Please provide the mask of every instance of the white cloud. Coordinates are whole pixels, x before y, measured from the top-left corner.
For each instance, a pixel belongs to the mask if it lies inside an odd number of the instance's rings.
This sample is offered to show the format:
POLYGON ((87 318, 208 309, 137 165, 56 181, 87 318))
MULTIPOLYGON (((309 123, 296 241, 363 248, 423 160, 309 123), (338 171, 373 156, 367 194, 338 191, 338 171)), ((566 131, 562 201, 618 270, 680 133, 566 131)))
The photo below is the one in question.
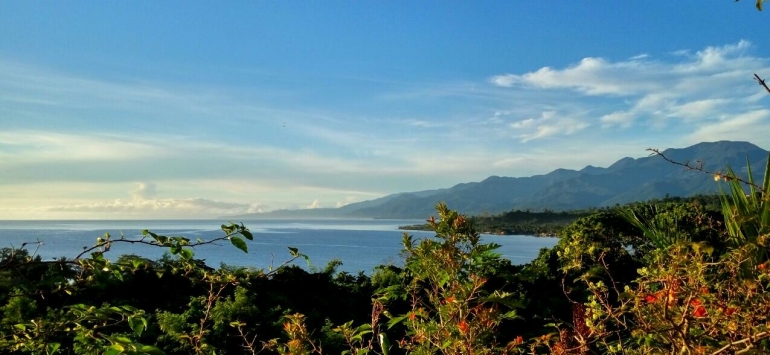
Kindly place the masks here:
POLYGON ((537 120, 533 118, 530 118, 518 121, 517 121, 510 124, 510 127, 515 129, 519 129, 530 128, 536 125, 537 120))
POLYGON ((562 70, 544 67, 536 71, 519 75, 509 74, 493 76, 490 80, 493 84, 504 87, 511 87, 517 85, 522 85, 542 89, 573 89, 588 95, 628 95, 657 88, 659 84, 649 79, 643 81, 634 79, 638 77, 639 69, 644 67, 644 63, 633 61, 612 63, 602 58, 586 57, 577 64, 562 70))
POLYGON ((0 158, 1 156, 0 167, 4 163, 17 162, 27 164, 32 162, 39 163, 46 161, 108 161, 138 159, 149 157, 157 157, 166 155, 163 149, 148 143, 123 138, 116 135, 106 134, 73 134, 27 130, 0 130, 0 158))
POLYGON ((156 184, 152 183, 141 182, 135 189, 131 191, 132 199, 135 200, 144 200, 152 198, 157 195, 157 188, 156 184))
POLYGON ((570 117, 560 117, 555 111, 542 111, 539 118, 530 118, 511 123, 510 127, 517 132, 516 136, 523 142, 527 142, 538 139, 559 135, 571 135, 580 131, 588 127, 588 123, 578 119, 570 117))
POLYGON ((687 141, 694 143, 705 141, 730 140, 743 140, 753 142, 765 141, 770 130, 770 109, 759 109, 736 115, 725 115, 717 120, 704 124, 687 137, 687 141))
POLYGON ((743 57, 752 46, 751 42, 742 40, 735 44, 730 44, 722 46, 710 46, 688 57, 692 60, 675 66, 674 71, 681 73, 700 73, 717 71, 722 72, 737 68, 745 69, 746 61, 751 61, 754 59, 743 57))
MULTIPOLYGON (((770 71, 768 59, 751 55, 753 47, 750 42, 743 40, 737 43, 720 46, 711 46, 698 51, 681 50, 675 53, 674 60, 654 60, 647 53, 624 60, 615 61, 603 58, 587 57, 576 63, 562 68, 544 67, 528 73, 496 75, 488 79, 495 85, 508 88, 516 93, 538 91, 556 96, 548 101, 552 110, 577 119, 556 125, 543 119, 521 119, 511 124, 514 129, 534 129, 518 137, 525 141, 579 130, 593 124, 587 117, 594 117, 605 130, 645 127, 658 131, 666 128, 701 136, 707 126, 711 130, 724 132, 725 122, 715 120, 723 116, 736 117, 760 109, 759 102, 768 96, 749 81, 755 71, 759 73, 770 71), (576 115, 576 110, 590 113, 576 115)), ((537 98, 528 105, 538 106, 537 98)), ((768 138, 762 138, 757 143, 766 142, 768 138)))
POLYGON ((155 198, 157 194, 157 184, 141 182, 129 192, 131 196, 131 200, 116 199, 109 202, 94 202, 45 206, 33 208, 34 213, 63 213, 71 215, 83 214, 91 216, 97 215, 107 218, 211 218, 223 215, 261 212, 263 206, 258 203, 241 203, 221 201, 202 198, 155 198))
POLYGON ((637 56, 625 61, 614 62, 603 58, 586 57, 578 63, 563 69, 544 67, 536 71, 519 75, 507 74, 494 76, 489 79, 494 85, 505 87, 523 86, 542 89, 562 89, 573 90, 590 96, 623 96, 640 95, 669 90, 675 86, 697 91, 709 88, 697 86, 697 80, 707 76, 708 84, 714 84, 714 79, 725 80, 735 80, 742 76, 747 68, 757 68, 753 65, 764 60, 745 55, 752 45, 747 41, 741 41, 737 44, 718 47, 709 47, 692 55, 685 56, 686 60, 680 63, 667 63, 649 60, 647 56, 637 56))
POLYGON ((265 212, 268 208, 268 206, 266 206, 260 203, 251 203, 253 204, 249 205, 247 210, 245 211, 248 213, 261 213, 265 212))
POLYGON ((683 104, 672 107, 669 114, 670 117, 674 117, 692 120, 718 115, 721 107, 730 103, 730 100, 726 99, 706 99, 702 100, 698 100, 687 102, 683 104))
POLYGON ((629 112, 621 111, 616 111, 609 114, 607 114, 601 117, 600 120, 604 125, 604 127, 611 126, 619 126, 625 128, 630 127, 633 123, 636 117, 633 113, 629 112))
POLYGON ((246 213, 251 208, 249 204, 236 203, 196 198, 187 198, 181 199, 168 198, 162 199, 123 200, 119 199, 109 202, 98 202, 94 203, 48 206, 37 209, 43 212, 73 212, 106 215, 123 214, 121 218, 132 215, 151 216, 156 216, 160 218, 186 218, 213 217, 224 214, 246 213))
POLYGON ((306 207, 308 209, 315 209, 322 208, 322 207, 318 199, 315 199, 311 204, 306 207))

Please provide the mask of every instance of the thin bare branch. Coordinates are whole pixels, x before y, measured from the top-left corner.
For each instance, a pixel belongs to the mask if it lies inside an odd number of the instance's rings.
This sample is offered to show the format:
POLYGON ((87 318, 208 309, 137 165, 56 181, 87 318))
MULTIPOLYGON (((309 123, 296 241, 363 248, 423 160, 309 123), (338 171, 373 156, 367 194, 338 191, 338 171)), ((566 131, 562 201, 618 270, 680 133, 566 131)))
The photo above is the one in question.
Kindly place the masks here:
POLYGON ((710 171, 704 168, 702 162, 698 162, 694 165, 687 161, 683 163, 671 159, 664 154, 658 149, 652 148, 648 148, 647 151, 651 151, 650 156, 656 155, 659 156, 670 163, 681 166, 689 170, 699 171, 709 175, 713 175, 715 179, 734 180, 746 185, 755 187, 763 195, 769 193, 760 186, 747 180, 737 176, 731 176, 721 171, 710 171))

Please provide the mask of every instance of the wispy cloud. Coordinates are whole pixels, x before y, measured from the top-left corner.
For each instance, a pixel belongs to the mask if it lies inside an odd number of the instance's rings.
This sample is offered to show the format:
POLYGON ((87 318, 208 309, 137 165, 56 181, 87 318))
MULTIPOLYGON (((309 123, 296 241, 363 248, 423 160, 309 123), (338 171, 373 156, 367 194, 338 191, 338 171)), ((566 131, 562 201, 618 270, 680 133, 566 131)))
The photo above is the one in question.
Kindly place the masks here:
POLYGON ((165 155, 164 151, 157 145, 135 140, 130 140, 114 134, 69 134, 46 131, 26 130, 0 130, 0 156, 2 160, 0 166, 13 162, 22 163, 38 163, 54 161, 108 161, 138 159, 152 156, 156 157, 165 155))
MULTIPOLYGON (((689 130, 692 135, 722 139, 713 134, 704 134, 706 128, 717 131, 717 127, 735 126, 745 132, 753 129, 750 125, 763 124, 765 117, 747 121, 744 115, 759 110, 758 101, 765 98, 750 81, 754 72, 769 73, 768 58, 754 56, 751 42, 741 40, 737 43, 720 46, 713 46, 697 51, 679 51, 673 55, 656 58, 648 54, 636 56, 626 60, 614 61, 603 58, 589 57, 564 68, 545 67, 529 73, 497 75, 489 78, 490 83, 499 87, 520 91, 558 92, 563 102, 584 107, 605 130, 647 127, 659 130, 669 126, 680 132, 689 130)), ((544 125, 540 129, 522 136, 523 140, 530 141, 539 137, 569 131, 569 125, 544 125)), ((524 125, 533 125, 537 122, 546 122, 545 117, 535 118, 523 118, 510 124, 513 129, 522 129, 524 125)), ((573 131, 591 124, 588 118, 579 120, 584 124, 578 125, 573 121, 573 131)), ((552 104, 555 111, 562 111, 563 103, 552 104)))
POLYGON ((323 207, 318 199, 316 199, 309 205, 305 207, 308 209, 317 209, 323 207))
POLYGON ((653 61, 650 56, 635 57, 625 61, 612 61, 602 58, 588 57, 573 65, 563 69, 544 67, 534 72, 522 74, 508 74, 492 76, 489 80, 492 84, 503 87, 510 87, 522 85, 540 89, 562 89, 573 90, 586 95, 604 96, 608 95, 621 96, 639 95, 659 91, 668 91, 675 87, 681 88, 690 87, 690 92, 708 88, 706 86, 690 85, 705 77, 711 83, 721 80, 733 80, 766 60, 747 55, 751 45, 748 41, 741 41, 737 44, 718 47, 709 47, 692 55, 682 55, 685 59, 680 62, 653 61))
POLYGON ((266 206, 256 202, 250 203, 229 202, 202 198, 158 198, 157 184, 148 182, 141 182, 128 192, 132 197, 126 200, 120 199, 83 203, 61 204, 29 208, 29 213, 52 213, 67 216, 71 218, 83 215, 93 217, 126 219, 127 218, 175 218, 208 218, 224 215, 263 212, 266 206))
POLYGON ((582 120, 571 117, 561 116, 555 111, 543 111, 538 118, 529 118, 511 123, 510 127, 514 129, 517 133, 517 137, 524 143, 534 140, 549 137, 561 135, 572 135, 590 126, 590 124, 582 120))
POLYGON ((692 133, 686 137, 688 142, 695 143, 705 141, 728 140, 744 140, 753 142, 767 141, 767 132, 770 132, 770 110, 766 109, 759 109, 736 115, 723 115, 717 119, 701 126, 692 133))
POLYGON ((119 199, 106 203, 99 203, 68 205, 50 206, 41 209, 46 212, 77 212, 105 214, 154 215, 163 218, 194 218, 204 216, 208 217, 225 214, 245 213, 252 209, 252 205, 211 200, 199 198, 186 198, 184 199, 156 199, 123 201, 119 199))

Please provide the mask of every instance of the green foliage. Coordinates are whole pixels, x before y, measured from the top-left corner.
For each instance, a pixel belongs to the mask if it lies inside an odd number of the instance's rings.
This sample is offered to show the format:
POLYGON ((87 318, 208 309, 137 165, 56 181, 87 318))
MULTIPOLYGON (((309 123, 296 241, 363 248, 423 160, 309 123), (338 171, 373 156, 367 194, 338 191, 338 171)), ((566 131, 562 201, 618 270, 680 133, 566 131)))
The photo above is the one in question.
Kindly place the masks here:
POLYGON ((767 250, 770 245, 770 196, 768 192, 770 188, 770 157, 769 155, 762 185, 756 185, 751 172, 751 166, 747 163, 748 173, 748 193, 744 191, 742 184, 732 169, 728 168, 728 173, 724 175, 717 175, 716 178, 722 178, 728 182, 729 193, 723 193, 722 203, 726 226, 729 233, 731 246, 738 248, 747 248, 753 257, 747 261, 751 267, 768 260, 767 250))
POLYGON ((0 257, 0 284, 7 286, 3 296, 4 302, 0 308, 3 317, 0 323, 0 348, 23 353, 60 353, 159 354, 163 352, 155 346, 145 345, 140 341, 150 326, 146 311, 129 304, 120 304, 121 297, 104 297, 106 291, 115 286, 124 284, 139 275, 151 274, 158 279, 164 275, 201 278, 205 282, 212 285, 216 282, 233 282, 234 277, 231 273, 224 276, 212 273, 199 262, 192 259, 193 255, 191 247, 208 244, 220 240, 235 238, 238 234, 251 239, 251 235, 244 225, 223 225, 224 236, 207 242, 201 241, 193 242, 183 237, 168 237, 145 231, 141 240, 114 239, 108 234, 98 237, 95 245, 71 259, 65 258, 50 262, 44 262, 38 257, 32 257, 26 249, 4 249, 0 257), (166 248, 179 259, 160 265, 155 264, 135 256, 124 256, 113 262, 104 256, 117 243, 137 243, 166 248))
POLYGON ((390 315, 389 328, 402 324, 406 329, 406 337, 399 342, 400 347, 409 353, 422 354, 474 354, 505 353, 509 349, 498 346, 500 340, 495 328, 504 320, 515 318, 517 313, 509 307, 515 304, 508 293, 499 291, 487 292, 483 286, 488 282, 484 272, 500 257, 493 251, 499 246, 492 244, 482 244, 479 235, 465 216, 450 210, 443 204, 437 204, 438 220, 432 217, 429 222, 436 235, 434 239, 424 239, 416 243, 409 234, 404 234, 403 242, 406 255, 405 273, 408 281, 402 285, 389 287, 383 291, 382 300, 403 299, 410 303, 410 310, 404 314, 390 315))

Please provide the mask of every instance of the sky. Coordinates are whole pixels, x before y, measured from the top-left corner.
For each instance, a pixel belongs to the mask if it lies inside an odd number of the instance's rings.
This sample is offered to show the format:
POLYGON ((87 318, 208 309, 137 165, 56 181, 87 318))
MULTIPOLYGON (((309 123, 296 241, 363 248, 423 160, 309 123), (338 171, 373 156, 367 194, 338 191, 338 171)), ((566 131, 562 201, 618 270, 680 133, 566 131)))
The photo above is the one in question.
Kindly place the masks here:
POLYGON ((754 73, 770 79, 770 13, 756 11, 753 1, 712 0, 642 1, 558 1, 524 0, 471 2, 433 1, 263 1, 191 2, 1 1, 0 11, 0 219, 145 219, 208 218, 281 209, 336 207, 400 192, 444 188, 493 176, 532 176, 559 168, 580 169, 588 165, 605 167, 624 157, 647 157, 646 148, 682 148, 702 141, 739 140, 770 149, 770 95, 752 79, 754 73))

